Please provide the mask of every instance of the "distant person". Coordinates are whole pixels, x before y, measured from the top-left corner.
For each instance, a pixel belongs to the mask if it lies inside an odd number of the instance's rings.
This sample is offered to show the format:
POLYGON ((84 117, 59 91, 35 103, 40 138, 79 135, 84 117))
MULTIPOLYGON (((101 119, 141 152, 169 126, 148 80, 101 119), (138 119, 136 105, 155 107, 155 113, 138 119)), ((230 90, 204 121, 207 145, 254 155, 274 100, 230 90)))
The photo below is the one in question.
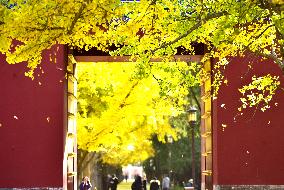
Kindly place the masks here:
POLYGON ((185 187, 193 187, 193 179, 189 179, 188 181, 189 182, 185 184, 185 187))
POLYGON ((167 176, 165 176, 162 181, 162 190, 169 190, 170 188, 170 178, 167 176))
POLYGON ((82 190, 90 190, 92 186, 88 177, 86 175, 84 178, 83 176, 82 182, 80 184, 79 189, 82 190))
POLYGON ((107 186, 107 190, 110 190, 110 185, 111 187, 110 182, 112 178, 113 177, 109 174, 107 174, 106 181, 107 186))
POLYGON ((124 179, 125 177, 125 182, 127 182, 128 178, 128 174, 125 174, 124 179))
POLYGON ((143 188, 143 190, 147 190, 147 178, 145 173, 143 176, 142 182, 143 188))
POLYGON ((109 185, 110 183, 110 189, 113 190, 117 190, 118 180, 118 179, 115 174, 113 174, 111 179, 110 180, 109 185))
POLYGON ((150 190, 160 190, 160 181, 156 179, 158 178, 154 177, 153 180, 150 181, 150 190))
POLYGON ((133 190, 142 190, 143 189, 142 180, 141 176, 137 175, 135 177, 135 181, 132 183, 131 188, 133 190))

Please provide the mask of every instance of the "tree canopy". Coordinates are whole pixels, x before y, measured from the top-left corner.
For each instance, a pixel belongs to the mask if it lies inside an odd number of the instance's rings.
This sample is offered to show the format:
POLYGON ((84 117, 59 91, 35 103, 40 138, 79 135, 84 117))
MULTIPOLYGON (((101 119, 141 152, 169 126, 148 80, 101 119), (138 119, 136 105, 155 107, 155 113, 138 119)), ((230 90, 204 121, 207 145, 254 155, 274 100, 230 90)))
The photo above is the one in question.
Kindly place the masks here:
POLYGON ((195 70, 195 67, 189 67, 186 62, 162 64, 160 63, 152 63, 152 73, 147 77, 137 78, 135 73, 138 69, 136 63, 82 63, 78 64, 78 112, 78 147, 83 150, 94 151, 102 155, 103 161, 113 164, 122 164, 140 162, 153 155, 152 138, 155 133, 159 140, 165 142, 165 136, 172 136, 175 140, 183 129, 180 127, 173 128, 169 121, 169 119, 183 113, 186 105, 188 105, 188 89, 196 84, 197 79, 193 80, 184 80, 184 73, 195 70))
POLYGON ((0 34, 1 40, 0 51, 7 54, 8 63, 18 63, 24 61, 29 61, 29 67, 34 68, 38 64, 42 50, 46 49, 57 43, 66 44, 71 47, 83 48, 87 50, 93 47, 105 50, 110 45, 118 45, 118 50, 112 53, 123 55, 145 55, 152 56, 171 55, 175 53, 177 47, 182 46, 188 50, 192 50, 192 42, 198 42, 206 44, 211 51, 208 55, 222 59, 229 55, 235 55, 249 49, 263 56, 271 58, 283 68, 283 43, 284 29, 283 20, 284 16, 283 9, 283 0, 194 0, 185 1, 181 0, 142 0, 137 2, 123 3, 119 0, 102 1, 98 0, 43 0, 39 1, 33 0, 0 0, 0 34), (10 51, 13 46, 13 40, 17 40, 23 43, 17 46, 15 51, 10 51))
MULTIPOLYGON (((33 71, 41 61, 41 52, 55 44, 65 44, 69 46, 88 50, 92 48, 108 51, 110 46, 116 46, 116 50, 109 52, 113 55, 131 55, 137 58, 142 63, 148 63, 151 57, 168 57, 176 53, 178 47, 184 47, 189 54, 195 54, 193 44, 202 43, 206 45, 208 51, 205 55, 203 61, 212 58, 218 58, 219 62, 215 64, 213 88, 215 96, 220 86, 224 81, 222 72, 230 62, 227 56, 243 55, 248 50, 264 57, 272 60, 284 70, 284 27, 283 23, 284 17, 284 0, 191 0, 187 1, 181 0, 147 0, 124 2, 117 0, 104 1, 98 0, 14 0, 0 0, 0 52, 6 54, 8 63, 13 64, 28 61, 28 66, 30 70, 27 75, 32 77, 33 71)), ((274 82, 263 87, 264 83, 259 82, 262 88, 278 88, 280 83, 274 82)), ((263 76, 255 80, 277 81, 278 79, 273 76, 263 76)), ((260 101, 269 102, 269 98, 261 96, 260 101)), ((247 103, 253 105, 252 101, 244 94, 247 103)), ((256 82, 252 82, 250 87, 257 89, 256 82)), ((273 92, 268 94, 273 96, 273 92)))

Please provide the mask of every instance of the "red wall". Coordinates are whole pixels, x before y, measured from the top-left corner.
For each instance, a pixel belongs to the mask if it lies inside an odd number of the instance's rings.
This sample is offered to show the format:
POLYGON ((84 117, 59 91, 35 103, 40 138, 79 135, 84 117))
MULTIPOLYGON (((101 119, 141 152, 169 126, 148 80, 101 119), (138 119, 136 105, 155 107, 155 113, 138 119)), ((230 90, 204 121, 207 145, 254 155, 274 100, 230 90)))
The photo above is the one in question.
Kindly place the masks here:
POLYGON ((37 69, 34 80, 24 76, 24 72, 27 70, 24 64, 8 65, 5 61, 5 57, 0 54, 0 79, 1 83, 0 94, 0 148, 1 152, 0 161, 0 188, 23 187, 63 187, 63 140, 64 130, 63 126, 66 109, 64 109, 64 89, 66 88, 65 75, 65 68, 66 54, 63 46, 58 46, 58 48, 52 48, 52 51, 45 51, 41 67, 37 69), (57 59, 56 63, 51 63, 50 59, 50 55, 55 56, 55 51, 57 59))
POLYGON ((255 108, 248 108, 241 116, 237 108, 242 105, 239 99, 241 94, 238 89, 250 82, 253 75, 259 76, 269 74, 281 76, 281 86, 284 87, 284 79, 283 74, 278 66, 270 61, 266 60, 262 60, 254 55, 249 54, 243 58, 231 58, 229 67, 225 70, 225 76, 228 80, 228 85, 223 85, 220 90, 218 97, 213 103, 213 150, 213 183, 216 185, 249 184, 253 185, 270 184, 276 185, 279 184, 284 184, 284 167, 283 163, 284 151, 284 118, 284 90, 278 90, 272 101, 270 109, 264 112, 259 110, 255 111, 255 108), (222 124, 228 125, 223 132, 222 124), (252 68, 249 69, 248 62, 252 63, 252 68), (225 103, 225 107, 220 106, 225 103))

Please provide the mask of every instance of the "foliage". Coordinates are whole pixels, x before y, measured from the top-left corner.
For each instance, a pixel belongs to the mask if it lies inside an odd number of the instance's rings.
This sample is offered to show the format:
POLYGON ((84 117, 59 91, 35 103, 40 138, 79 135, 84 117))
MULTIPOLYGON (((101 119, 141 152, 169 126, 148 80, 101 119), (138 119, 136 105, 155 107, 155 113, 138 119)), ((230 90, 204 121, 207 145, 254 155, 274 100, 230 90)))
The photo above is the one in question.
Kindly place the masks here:
MULTIPOLYGON (((248 49, 269 54, 266 49, 268 45, 273 47, 275 55, 281 62, 283 58, 280 53, 280 47, 283 43, 283 27, 282 23, 283 15, 283 9, 281 5, 273 4, 268 1, 239 1, 227 0, 201 1, 197 0, 185 1, 170 1, 166 0, 152 1, 142 1, 135 3, 121 3, 117 1, 82 1, 78 0, 68 1, 12 1, 18 4, 12 8, 2 7, 2 33, 6 43, 2 45, 4 51, 11 46, 11 39, 17 39, 24 43, 13 55, 29 54, 28 51, 39 52, 43 49, 39 45, 50 46, 56 42, 87 49, 94 47, 104 48, 107 44, 125 45, 115 54, 127 54, 134 55, 147 53, 155 56, 174 53, 176 47, 181 45, 191 50, 191 42, 202 42, 218 50, 211 52, 217 57, 224 57, 228 55, 234 55, 240 51, 248 49), (28 49, 32 43, 36 45, 33 50, 28 49), (142 30, 142 35, 136 34, 142 30)), ((17 60, 9 59, 11 61, 17 62, 17 60)))
MULTIPOLYGON (((192 140, 185 136, 183 136, 178 140, 171 143, 166 143, 166 144, 159 142, 155 139, 153 141, 156 152, 156 154, 145 161, 143 164, 144 169, 149 179, 155 176, 161 178, 165 174, 170 174, 171 180, 177 184, 179 184, 183 181, 187 181, 191 176, 191 150, 190 141, 192 140)), ((195 144, 196 156, 195 160, 196 168, 200 168, 200 139, 198 136, 196 139, 198 143, 195 144)), ((197 177, 201 174, 198 172, 197 177)), ((199 181, 199 176, 196 180, 199 181)), ((200 170, 195 170, 198 171, 200 170)))
POLYGON ((257 106, 261 106, 261 110, 264 111, 269 108, 270 108, 269 103, 272 99, 272 97, 275 93, 280 83, 278 79, 280 78, 276 76, 272 76, 268 74, 268 75, 261 77, 252 76, 252 82, 248 85, 243 86, 239 91, 241 92, 244 97, 240 98, 243 104, 241 108, 239 108, 239 110, 243 109, 247 107, 257 106))
MULTIPOLYGON (((192 127, 190 127, 188 122, 187 113, 183 113, 175 117, 171 117, 170 121, 171 125, 175 128, 182 129, 178 131, 178 139, 174 141, 171 140, 170 136, 165 137, 166 143, 160 143, 154 135, 153 140, 153 146, 157 153, 153 156, 148 158, 143 164, 144 169, 147 175, 150 179, 156 176, 161 179, 164 174, 169 174, 172 181, 175 185, 182 185, 182 181, 186 181, 190 178, 192 178, 191 173, 191 167, 192 161, 191 152, 191 143, 192 139, 191 134, 192 127)), ((200 161, 201 157, 200 149, 201 143, 199 127, 200 124, 198 120, 194 131, 195 135, 195 164, 196 168, 200 168, 200 161)), ((197 169, 196 182, 200 181, 200 170, 197 169)))
POLYGON ((152 63, 151 73, 146 77, 140 79, 136 78, 136 64, 132 63, 90 63, 78 65, 78 98, 79 104, 78 108, 79 112, 78 119, 78 146, 80 149, 97 152, 103 155, 102 157, 105 162, 113 164, 123 164, 139 162, 143 161, 154 153, 151 142, 153 134, 157 134, 159 140, 163 142, 165 136, 170 135, 177 140, 177 133, 180 129, 179 128, 173 129, 169 123, 170 116, 176 116, 184 111, 184 105, 188 105, 187 96, 189 87, 196 84, 197 79, 189 80, 184 79, 184 73, 196 69, 193 67, 188 67, 186 63, 181 63, 161 64, 152 63))
POLYGON ((221 60, 215 65, 214 74, 215 79, 213 85, 215 96, 220 86, 224 81, 222 72, 229 63, 227 56, 243 55, 248 50, 264 57, 274 60, 283 70, 284 40, 284 5, 283 0, 191 0, 187 1, 181 0, 148 0, 134 1, 130 3, 123 3, 118 0, 103 1, 99 0, 23 0, 0 0, 0 52, 5 53, 10 64, 20 63, 27 60, 30 71, 26 74, 32 78, 33 71, 40 62, 42 50, 46 49, 57 43, 80 48, 87 50, 94 47, 100 50, 107 50, 111 46, 116 46, 117 50, 113 51, 111 55, 131 55, 138 58, 141 63, 141 70, 147 70, 139 73, 147 74, 149 58, 156 57, 162 57, 167 58, 176 53, 178 47, 183 46, 189 53, 194 54, 193 43, 202 43, 207 46, 208 52, 204 57, 204 61, 210 58, 217 58, 221 60))

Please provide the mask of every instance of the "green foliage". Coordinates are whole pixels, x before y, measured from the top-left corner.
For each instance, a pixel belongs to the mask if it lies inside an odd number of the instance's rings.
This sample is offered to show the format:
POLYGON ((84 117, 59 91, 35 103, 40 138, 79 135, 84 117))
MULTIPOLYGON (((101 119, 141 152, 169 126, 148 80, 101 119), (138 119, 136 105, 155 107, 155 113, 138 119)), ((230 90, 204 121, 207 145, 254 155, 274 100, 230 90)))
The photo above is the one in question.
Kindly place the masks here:
MULTIPOLYGON (((165 174, 171 174, 171 180, 176 182, 176 184, 182 181, 187 181, 191 176, 191 148, 190 144, 192 140, 185 136, 184 136, 175 141, 172 143, 162 143, 158 141, 154 137, 153 143, 155 151, 156 149, 156 154, 145 161, 143 164, 144 169, 146 173, 150 178, 154 176, 161 178, 165 174)), ((198 137, 195 139, 197 143, 195 144, 196 156, 195 160, 196 168, 200 168, 200 138, 198 137)))

